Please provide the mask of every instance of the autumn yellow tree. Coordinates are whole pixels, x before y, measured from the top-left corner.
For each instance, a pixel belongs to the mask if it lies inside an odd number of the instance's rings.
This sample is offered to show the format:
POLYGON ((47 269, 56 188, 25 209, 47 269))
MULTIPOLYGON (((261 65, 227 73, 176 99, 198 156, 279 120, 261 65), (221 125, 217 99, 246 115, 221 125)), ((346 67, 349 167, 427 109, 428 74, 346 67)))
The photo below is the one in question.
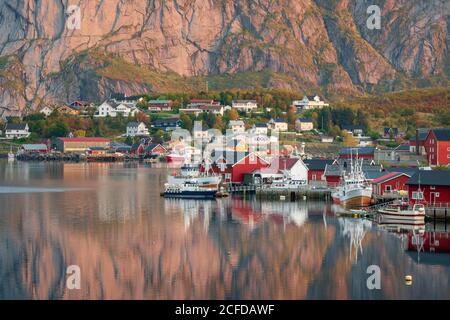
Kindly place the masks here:
POLYGON ((353 135, 345 131, 343 131, 343 142, 344 146, 348 147, 352 147, 357 146, 357 142, 353 135))

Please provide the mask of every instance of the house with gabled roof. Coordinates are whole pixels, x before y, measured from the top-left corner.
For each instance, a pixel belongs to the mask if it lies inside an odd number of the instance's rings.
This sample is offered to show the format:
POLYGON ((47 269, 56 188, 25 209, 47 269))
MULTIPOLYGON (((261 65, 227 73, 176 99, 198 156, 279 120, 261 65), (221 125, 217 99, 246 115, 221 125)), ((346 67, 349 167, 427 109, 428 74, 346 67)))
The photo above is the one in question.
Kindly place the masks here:
POLYGON ((450 162, 450 128, 441 128, 439 129, 431 129, 428 134, 426 139, 424 145, 426 152, 428 162, 430 166, 447 166, 450 162))

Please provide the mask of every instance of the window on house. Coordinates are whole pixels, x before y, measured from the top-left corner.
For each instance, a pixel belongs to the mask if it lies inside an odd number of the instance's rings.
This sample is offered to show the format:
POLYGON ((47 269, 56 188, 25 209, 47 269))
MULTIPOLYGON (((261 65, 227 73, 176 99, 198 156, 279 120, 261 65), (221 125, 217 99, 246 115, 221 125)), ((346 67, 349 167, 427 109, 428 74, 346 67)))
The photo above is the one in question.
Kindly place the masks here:
POLYGON ((423 192, 412 192, 412 199, 417 200, 423 200, 423 192))
POLYGON ((392 186, 390 185, 386 185, 385 188, 386 193, 387 192, 391 192, 392 190, 392 186))
POLYGON ((431 190, 435 190, 435 186, 430 186, 430 188, 431 190))

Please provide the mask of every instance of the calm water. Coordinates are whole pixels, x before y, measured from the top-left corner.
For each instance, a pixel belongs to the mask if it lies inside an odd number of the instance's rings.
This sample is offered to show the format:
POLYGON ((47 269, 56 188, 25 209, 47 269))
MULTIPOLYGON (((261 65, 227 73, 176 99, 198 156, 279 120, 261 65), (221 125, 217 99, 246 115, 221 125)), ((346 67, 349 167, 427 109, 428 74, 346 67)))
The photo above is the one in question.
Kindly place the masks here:
POLYGON ((383 230, 370 221, 336 217, 332 206, 323 203, 305 202, 261 202, 256 200, 232 198, 210 201, 172 200, 159 197, 168 169, 119 164, 7 163, 2 161, 0 167, 0 299, 43 299, 262 299, 450 299, 450 255, 425 253, 405 250, 405 236, 383 230), (66 268, 69 264, 81 267, 81 290, 65 289, 66 268), (369 290, 366 285, 368 265, 378 265, 381 270, 381 290, 369 290), (404 276, 411 274, 414 280, 411 286, 404 285, 404 276))

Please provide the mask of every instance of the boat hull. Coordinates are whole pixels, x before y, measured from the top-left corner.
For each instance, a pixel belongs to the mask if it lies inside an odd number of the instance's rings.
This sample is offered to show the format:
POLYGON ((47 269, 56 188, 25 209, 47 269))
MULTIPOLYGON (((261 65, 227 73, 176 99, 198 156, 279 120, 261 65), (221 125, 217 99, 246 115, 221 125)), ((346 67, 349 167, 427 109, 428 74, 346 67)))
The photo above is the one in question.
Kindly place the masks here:
POLYGON ((368 207, 371 203, 371 196, 367 195, 358 195, 351 197, 340 197, 337 195, 333 195, 332 198, 334 203, 345 207, 348 208, 368 207))
POLYGON ((163 196, 166 198, 174 198, 195 199, 211 199, 215 198, 217 191, 213 190, 208 190, 206 191, 184 191, 176 192, 168 191, 164 192, 163 196))

